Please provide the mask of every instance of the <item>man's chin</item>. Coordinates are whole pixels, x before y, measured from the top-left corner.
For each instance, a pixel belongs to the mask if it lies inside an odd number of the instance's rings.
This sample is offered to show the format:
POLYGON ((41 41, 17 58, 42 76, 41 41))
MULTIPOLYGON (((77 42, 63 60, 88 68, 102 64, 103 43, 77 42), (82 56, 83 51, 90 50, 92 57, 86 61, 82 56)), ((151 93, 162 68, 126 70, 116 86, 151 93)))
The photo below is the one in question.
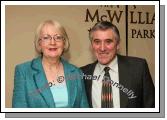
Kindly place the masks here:
POLYGON ((110 61, 103 61, 105 60, 101 61, 103 60, 98 60, 99 63, 103 65, 106 65, 110 63, 110 61))

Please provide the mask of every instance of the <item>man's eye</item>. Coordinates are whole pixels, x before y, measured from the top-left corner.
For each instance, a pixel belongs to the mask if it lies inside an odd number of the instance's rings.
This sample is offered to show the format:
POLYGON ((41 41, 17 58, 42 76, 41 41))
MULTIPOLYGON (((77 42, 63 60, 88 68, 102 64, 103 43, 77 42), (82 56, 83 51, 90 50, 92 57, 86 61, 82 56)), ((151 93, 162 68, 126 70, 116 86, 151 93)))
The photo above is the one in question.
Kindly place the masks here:
POLYGON ((109 44, 113 42, 113 40, 107 40, 106 43, 109 44))
POLYGON ((96 44, 99 44, 101 42, 98 40, 94 40, 95 45, 96 44))

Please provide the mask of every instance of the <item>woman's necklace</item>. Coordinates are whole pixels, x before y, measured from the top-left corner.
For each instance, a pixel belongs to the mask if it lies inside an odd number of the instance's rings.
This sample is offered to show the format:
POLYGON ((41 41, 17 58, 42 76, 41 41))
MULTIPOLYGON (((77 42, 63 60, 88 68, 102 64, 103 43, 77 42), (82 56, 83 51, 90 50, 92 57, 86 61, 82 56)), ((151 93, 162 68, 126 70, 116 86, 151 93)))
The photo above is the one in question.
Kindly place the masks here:
MULTIPOLYGON (((52 76, 51 78, 56 78, 51 80, 50 79, 49 85, 50 87, 57 84, 58 83, 62 83, 64 80, 64 76, 62 75, 63 76, 59 75, 61 70, 62 63, 60 61, 56 67, 56 71, 54 73, 53 71, 52 68, 51 66, 45 67, 47 66, 43 63, 41 63, 45 66, 44 67, 46 74, 48 73, 49 76, 49 74, 50 73, 52 73, 52 71, 53 73, 54 74, 50 74, 52 76), (47 69, 48 69, 48 70, 47 71, 47 69)), ((49 77, 48 77, 48 81, 49 79, 49 77)))
POLYGON ((58 70, 56 75, 56 79, 58 83, 62 83, 64 80, 64 76, 62 75, 58 76, 58 74, 61 68, 61 63, 59 63, 59 68, 56 70, 58 70))

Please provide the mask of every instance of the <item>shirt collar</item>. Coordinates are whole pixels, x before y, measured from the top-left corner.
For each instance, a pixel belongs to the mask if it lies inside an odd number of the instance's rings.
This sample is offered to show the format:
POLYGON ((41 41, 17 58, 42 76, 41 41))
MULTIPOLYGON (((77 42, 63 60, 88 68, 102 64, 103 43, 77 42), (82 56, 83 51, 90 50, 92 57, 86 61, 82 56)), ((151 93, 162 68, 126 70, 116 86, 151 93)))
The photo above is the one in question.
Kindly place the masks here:
POLYGON ((103 65, 98 62, 97 65, 98 65, 100 74, 104 71, 104 68, 108 66, 108 68, 109 66, 111 70, 115 72, 118 72, 118 60, 117 56, 107 65, 103 65))

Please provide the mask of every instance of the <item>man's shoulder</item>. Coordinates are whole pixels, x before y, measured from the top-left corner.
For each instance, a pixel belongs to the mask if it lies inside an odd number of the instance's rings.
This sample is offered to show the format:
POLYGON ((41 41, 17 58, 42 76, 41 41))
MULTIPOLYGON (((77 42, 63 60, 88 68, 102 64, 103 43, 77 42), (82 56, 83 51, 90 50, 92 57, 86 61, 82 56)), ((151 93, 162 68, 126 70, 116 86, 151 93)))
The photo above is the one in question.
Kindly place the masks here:
POLYGON ((82 69, 84 69, 91 68, 91 67, 96 65, 97 63, 97 61, 96 61, 92 63, 89 63, 89 64, 79 67, 82 69))
POLYGON ((93 68, 94 70, 96 63, 97 65, 97 61, 94 62, 81 67, 80 67, 84 72, 86 70, 87 71, 91 70, 93 68))
POLYGON ((126 61, 131 62, 138 62, 136 63, 140 62, 138 63, 143 62, 147 61, 143 58, 136 57, 132 56, 128 56, 118 55, 118 60, 126 61))

